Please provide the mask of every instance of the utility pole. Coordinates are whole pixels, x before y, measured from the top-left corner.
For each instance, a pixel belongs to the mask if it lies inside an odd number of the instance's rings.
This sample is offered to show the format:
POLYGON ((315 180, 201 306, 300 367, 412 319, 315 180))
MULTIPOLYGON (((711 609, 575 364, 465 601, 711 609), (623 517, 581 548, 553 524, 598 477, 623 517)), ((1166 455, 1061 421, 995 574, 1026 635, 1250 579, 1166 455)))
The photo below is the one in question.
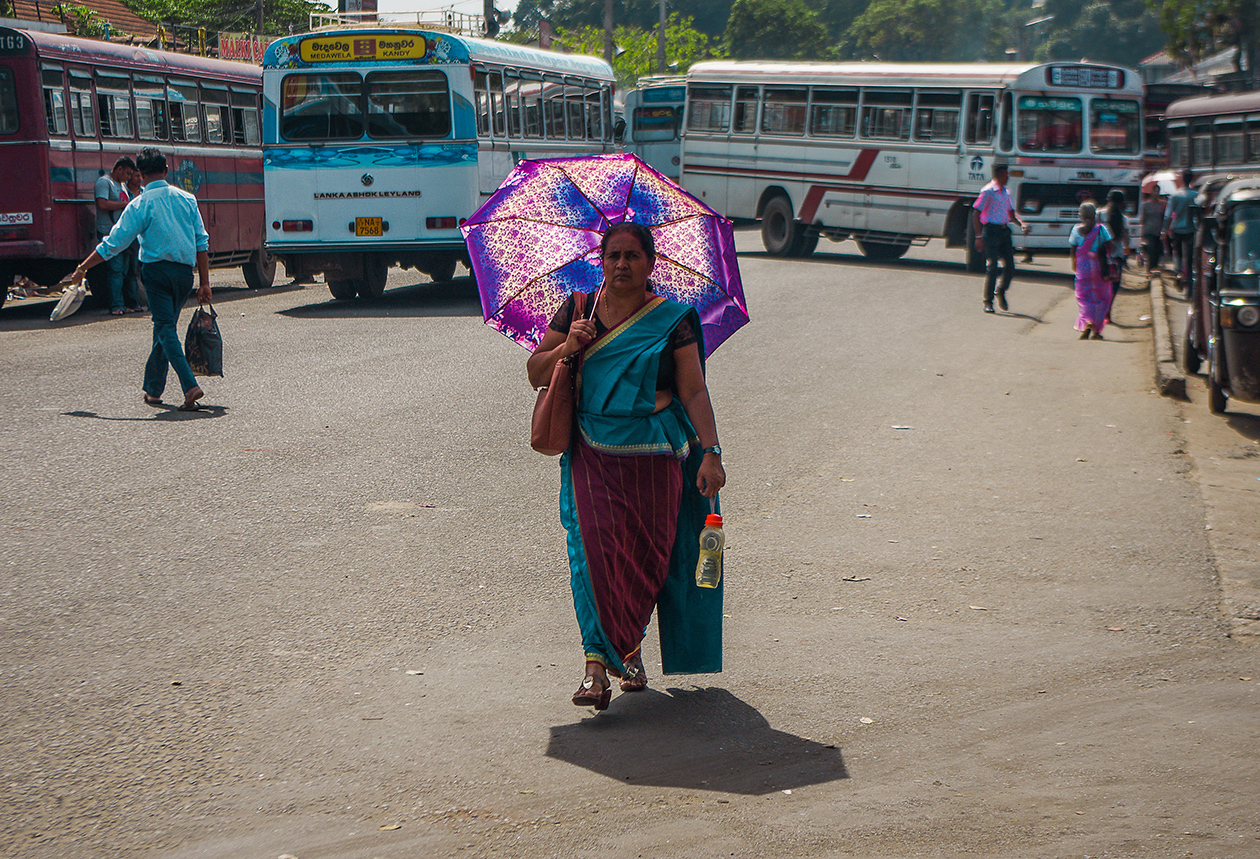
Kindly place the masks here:
POLYGON ((664 75, 666 71, 666 0, 659 0, 659 23, 657 53, 657 71, 659 75, 664 75))
POLYGON ((604 54, 606 62, 611 66, 613 59, 614 48, 613 37, 613 0, 605 0, 604 7, 604 25, 605 35, 604 54))
POLYGON ((257 25, 256 34, 261 37, 264 27, 264 0, 258 0, 257 7, 257 25))

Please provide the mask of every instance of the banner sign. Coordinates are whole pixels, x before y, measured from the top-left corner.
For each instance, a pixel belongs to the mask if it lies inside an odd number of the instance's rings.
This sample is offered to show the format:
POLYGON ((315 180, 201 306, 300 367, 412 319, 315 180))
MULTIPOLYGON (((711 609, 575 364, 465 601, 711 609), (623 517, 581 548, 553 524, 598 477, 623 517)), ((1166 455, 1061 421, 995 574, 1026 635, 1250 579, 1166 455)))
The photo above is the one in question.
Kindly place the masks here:
POLYGON ((308 62, 344 62, 360 60, 385 60, 424 59, 430 48, 425 36, 418 34, 393 34, 377 36, 346 35, 322 36, 303 39, 300 44, 299 53, 301 60, 308 62))
POLYGON ((219 32, 218 36, 219 57, 223 59, 255 63, 261 63, 265 50, 275 39, 271 37, 265 37, 244 33, 219 32))

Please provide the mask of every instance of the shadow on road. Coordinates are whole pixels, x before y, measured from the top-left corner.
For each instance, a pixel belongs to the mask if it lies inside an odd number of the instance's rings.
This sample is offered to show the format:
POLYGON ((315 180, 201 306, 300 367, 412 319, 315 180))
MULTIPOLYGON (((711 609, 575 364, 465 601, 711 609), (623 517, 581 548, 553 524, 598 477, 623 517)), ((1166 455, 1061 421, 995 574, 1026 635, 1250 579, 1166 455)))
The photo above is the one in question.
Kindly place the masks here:
POLYGON ((92 411, 82 410, 63 412, 61 415, 110 421, 144 421, 175 422, 189 420, 196 420, 223 417, 228 411, 230 407, 206 404, 202 404, 198 410, 185 412, 178 409, 176 405, 167 404, 157 407, 156 411, 148 417, 118 416, 103 415, 92 411))
POLYGON ((297 318, 409 317, 482 316, 482 308, 475 281, 469 276, 441 283, 425 282, 388 289, 380 299, 357 299, 346 301, 333 299, 322 284, 318 287, 328 299, 319 303, 289 308, 278 313, 297 318))
POLYGON ((721 687, 689 690, 671 689, 619 695, 607 711, 576 723, 552 728, 546 756, 582 767, 623 783, 758 795, 849 778, 840 749, 772 729, 760 713, 721 687))

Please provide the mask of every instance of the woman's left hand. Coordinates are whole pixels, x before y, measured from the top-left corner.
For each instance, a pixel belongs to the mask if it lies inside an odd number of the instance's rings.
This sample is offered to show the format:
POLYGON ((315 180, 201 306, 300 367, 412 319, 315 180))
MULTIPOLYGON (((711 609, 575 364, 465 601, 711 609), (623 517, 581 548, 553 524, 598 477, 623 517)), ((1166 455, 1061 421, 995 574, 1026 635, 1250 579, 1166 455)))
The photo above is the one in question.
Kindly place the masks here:
POLYGON ((726 482, 726 475, 720 458, 716 453, 704 454, 704 458, 699 467, 696 485, 702 496, 709 498, 715 497, 726 482))

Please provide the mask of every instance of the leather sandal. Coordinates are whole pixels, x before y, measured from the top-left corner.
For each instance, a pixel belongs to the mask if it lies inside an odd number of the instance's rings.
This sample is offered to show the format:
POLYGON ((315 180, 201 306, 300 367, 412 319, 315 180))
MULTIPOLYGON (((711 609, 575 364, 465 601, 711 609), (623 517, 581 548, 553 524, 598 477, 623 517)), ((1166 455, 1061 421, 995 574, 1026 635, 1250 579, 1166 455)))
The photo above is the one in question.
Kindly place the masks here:
POLYGON ((626 672, 620 680, 619 686, 622 692, 636 692, 646 690, 648 683, 646 674, 641 657, 637 655, 625 663, 626 672))
POLYGON ((577 706, 584 707, 588 706, 600 711, 608 709, 611 698, 611 686, 607 679, 601 681, 597 676, 587 674, 584 678, 581 685, 572 698, 572 703, 577 706))

